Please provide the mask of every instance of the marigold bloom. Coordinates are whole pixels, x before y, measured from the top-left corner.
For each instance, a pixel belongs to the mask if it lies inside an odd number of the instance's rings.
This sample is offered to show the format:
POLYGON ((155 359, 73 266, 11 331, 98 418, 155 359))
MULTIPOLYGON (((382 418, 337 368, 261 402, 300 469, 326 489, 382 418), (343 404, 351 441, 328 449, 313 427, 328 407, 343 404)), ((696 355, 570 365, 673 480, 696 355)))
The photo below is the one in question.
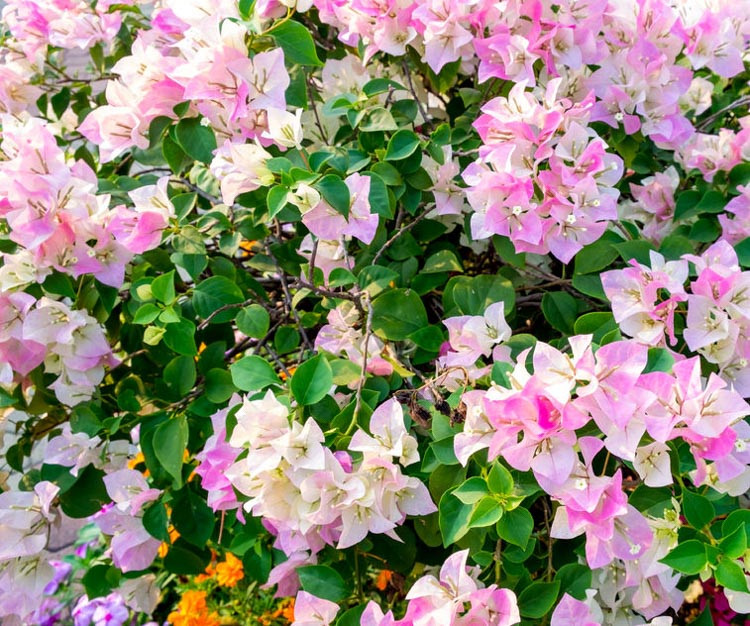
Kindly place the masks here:
POLYGON ((216 565, 216 575, 217 581, 220 586, 230 587, 234 587, 244 576, 242 561, 237 558, 231 553, 227 553, 225 561, 216 565))
POLYGON ((169 614, 168 621, 174 626, 220 626, 221 622, 216 612, 209 612, 206 602, 206 592, 197 590, 189 590, 184 593, 177 606, 177 610, 169 614))

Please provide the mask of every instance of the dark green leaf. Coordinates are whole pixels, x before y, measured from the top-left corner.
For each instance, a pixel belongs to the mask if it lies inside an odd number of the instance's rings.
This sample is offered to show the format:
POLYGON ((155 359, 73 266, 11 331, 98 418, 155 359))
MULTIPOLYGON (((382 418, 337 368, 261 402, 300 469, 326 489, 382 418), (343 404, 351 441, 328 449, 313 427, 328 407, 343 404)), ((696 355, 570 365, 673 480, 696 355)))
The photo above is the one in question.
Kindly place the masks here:
POLYGON ((333 383, 333 376, 331 366, 323 355, 319 355, 302 363, 293 374, 291 381, 291 391, 298 403, 303 406, 317 403, 329 393, 333 383))
POLYGON ((521 507, 516 508, 505 512, 504 516, 497 522, 497 531, 500 537, 504 540, 525 550, 533 529, 534 523, 533 519, 529 511, 521 507))
POLYGON ((557 292, 548 292, 544 294, 541 305, 544 316, 551 326, 562 333, 571 334, 574 332, 574 326, 578 310, 576 301, 568 292, 559 291, 557 292))
POLYGON ((394 341, 403 341, 410 335, 428 324, 427 314, 421 299, 415 291, 403 289, 395 289, 386 292, 374 300, 372 304, 373 311, 372 328, 375 333, 382 338, 394 341))
POLYGON ((315 596, 321 598, 335 602, 341 602, 347 598, 351 592, 351 588, 337 571, 330 567, 325 565, 309 565, 296 568, 296 572, 299 578, 302 589, 315 596))
POLYGON ((708 561, 706 551, 705 544, 695 539, 692 539, 679 544, 659 561, 682 573, 691 575, 697 574, 704 569, 708 561))
POLYGON ((314 41, 308 28, 293 20, 287 20, 271 28, 271 34, 277 45, 284 51, 284 60, 287 65, 295 64, 313 66, 323 66, 316 52, 314 41))
POLYGON ((257 355, 250 355, 244 357, 231 365, 230 369, 232 380, 235 386, 241 390, 246 391, 253 391, 266 388, 271 385, 280 385, 281 382, 269 362, 257 355))
POLYGON ((385 157, 385 161, 398 161, 407 157, 414 153, 419 148, 420 142, 418 136, 412 131, 403 129, 396 132, 389 140, 385 157))
POLYGON ((183 458, 188 438, 188 426, 184 416, 172 418, 161 424, 155 430, 152 442, 156 458, 164 469, 174 479, 174 483, 178 488, 182 483, 182 472, 183 458))
POLYGON ((518 597, 518 601, 520 613, 523 617, 534 619, 539 619, 543 617, 551 610, 555 603, 560 589, 560 581, 548 582, 542 582, 536 581, 525 587, 518 597))
POLYGON ((175 136, 180 146, 188 156, 205 164, 209 164, 213 158, 213 152, 217 147, 216 139, 212 130, 208 127, 202 125, 200 118, 187 118, 180 120, 175 128, 175 136))

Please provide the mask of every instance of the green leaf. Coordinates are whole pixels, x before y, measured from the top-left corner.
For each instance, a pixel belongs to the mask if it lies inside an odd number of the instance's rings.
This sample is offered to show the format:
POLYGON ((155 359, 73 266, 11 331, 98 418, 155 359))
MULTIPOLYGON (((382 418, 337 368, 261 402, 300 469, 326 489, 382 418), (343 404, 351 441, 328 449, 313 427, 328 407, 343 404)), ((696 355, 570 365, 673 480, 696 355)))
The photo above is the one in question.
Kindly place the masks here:
POLYGON ((515 302, 515 291, 513 285, 508 279, 498 275, 483 275, 475 277, 459 276, 451 278, 444 291, 443 299, 445 311, 450 311, 456 307, 461 315, 483 315, 485 311, 491 304, 503 301, 505 315, 509 315, 514 310, 515 302))
POLYGON ((662 348, 649 348, 648 353, 648 358, 644 373, 655 372, 653 371, 670 372, 675 361, 674 358, 669 350, 662 348))
POLYGON ((249 337, 261 339, 267 334, 270 326, 270 316, 264 307, 258 304, 253 304, 239 311, 236 317, 235 321, 240 332, 249 337))
POLYGON ((468 524, 470 528, 474 528, 490 526, 498 522, 503 516, 504 510, 500 503, 493 497, 485 497, 476 504, 473 509, 468 524))
POLYGON ((295 64, 311 66, 323 66, 317 54, 314 41, 308 28, 293 20, 287 20, 271 28, 271 36, 275 39, 277 46, 283 50, 285 63, 288 65, 295 64))
POLYGON ((696 215, 700 212, 696 208, 701 198, 701 194, 695 190, 688 190, 679 194, 676 199, 674 218, 675 221, 696 215))
POLYGON ((447 547, 457 541, 467 533, 470 529, 468 524, 471 517, 473 506, 464 504, 452 495, 453 490, 449 490, 443 493, 439 503, 439 525, 444 547, 447 547))
POLYGON ((408 157, 412 154, 419 148, 420 142, 418 137, 413 131, 402 129, 393 134, 388 143, 385 158, 386 161, 398 161, 408 157))
POLYGON ((171 504, 172 511, 171 518, 172 523, 182 538, 199 548, 203 547, 211 536, 215 522, 214 514, 207 504, 205 500, 187 486, 174 493, 174 498, 171 504))
POLYGON ((575 257, 575 274, 586 274, 599 271, 610 266, 613 261, 618 257, 618 250, 612 246, 612 242, 603 238, 595 242, 584 247, 575 257))
POLYGON ((592 577, 592 573, 591 569, 578 563, 567 563, 560 568, 555 575, 555 580, 560 582, 562 592, 566 593, 579 600, 586 600, 586 590, 591 587, 592 577))
POLYGON ((499 535, 502 539, 525 550, 532 532, 533 531, 534 521, 529 511, 521 507, 516 508, 505 512, 504 516, 497 522, 496 528, 499 535))
POLYGON ((578 310, 576 301, 568 292, 559 291, 557 292, 548 292, 543 295, 541 306, 545 318, 554 329, 566 334, 572 334, 574 331, 574 326, 578 310))
POLYGON ((339 177, 333 174, 327 174, 318 181, 315 186, 328 204, 341 214, 348 218, 351 199, 349 189, 345 182, 339 177))
POLYGON ((144 527, 150 535, 159 540, 165 542, 169 541, 169 535, 168 528, 169 520, 165 505, 160 501, 156 501, 149 504, 144 510, 142 520, 144 527))
POLYGON ((389 91, 391 88, 403 91, 404 87, 398 83, 390 79, 384 78, 376 78, 369 81, 363 85, 362 92, 369 97, 373 97, 375 95, 389 91))
POLYGON ((518 597, 518 601, 520 614, 524 617, 534 619, 539 619, 543 617, 551 610, 555 603, 560 589, 560 581, 548 582, 543 582, 535 581, 521 591, 518 597))
POLYGON ((726 557, 731 558, 738 558, 743 555, 747 547, 747 532, 745 528, 741 527, 737 527, 732 533, 721 540, 719 544, 719 548, 726 557))
POLYGON ((246 391, 253 391, 263 389, 271 385, 280 385, 281 382, 270 364, 262 357, 255 355, 250 355, 244 357, 231 365, 230 369, 232 380, 235 386, 241 390, 246 391))
POLYGON ((202 125, 200 118, 187 118, 180 120, 175 128, 175 134, 177 141, 186 154, 190 157, 205 164, 210 164, 217 146, 215 135, 209 127, 202 125))
POLYGON ((179 537, 170 548, 164 560, 164 566, 167 571, 174 574, 187 575, 194 575, 203 573, 211 558, 211 551, 205 548, 200 549, 179 537))
POLYGON ((361 622, 361 615, 367 607, 363 604, 347 610, 338 617, 336 621, 336 626, 360 626, 361 622))
POLYGON ((490 492, 487 484, 485 480, 477 475, 468 479, 453 491, 453 495, 465 504, 473 504, 488 496, 490 492))
POLYGON ((196 381, 196 373, 195 362, 193 357, 181 355, 176 357, 170 361, 164 369, 163 378, 167 384, 177 395, 182 396, 186 395, 193 387, 196 381))
POLYGON ((398 130, 398 126, 390 112, 386 109, 381 107, 376 107, 367 111, 363 117, 359 127, 362 132, 393 131, 398 130))
POLYGON ((682 495, 682 511, 687 520, 694 528, 698 530, 702 529, 710 523, 716 515, 715 510, 711 502, 704 496, 685 490, 682 495))
POLYGON ((415 291, 403 289, 396 289, 386 292, 375 299, 372 303, 373 314, 372 319, 372 328, 374 333, 382 338, 394 341, 402 341, 408 338, 411 334, 428 325, 428 321, 426 311, 421 299, 415 291))
POLYGON ((105 564, 99 564, 92 567, 84 574, 81 580, 87 596, 90 600, 107 595, 115 588, 119 586, 121 575, 120 571, 116 567, 105 564))
POLYGON ((182 474, 183 458, 188 439, 188 426, 184 416, 180 416, 169 419, 158 426, 155 431, 152 442, 156 458, 164 469, 174 480, 174 484, 179 488, 182 484, 182 474))
POLYGON ((697 574, 703 570, 707 564, 708 560, 706 552, 705 544, 695 539, 691 539, 679 544, 664 557, 659 561, 684 574, 692 575, 697 574))
POLYGON ((611 312, 591 312, 581 316, 575 321, 574 328, 575 335, 586 334, 592 334, 594 343, 599 343, 604 335, 618 328, 618 327, 611 312))
POLYGON ((224 276, 213 276, 197 284, 195 288, 192 303, 199 316, 205 319, 215 314, 211 319, 211 323, 220 323, 229 321, 234 318, 237 312, 238 308, 231 308, 216 314, 217 310, 226 305, 238 304, 244 301, 242 292, 235 282, 224 276))
POLYGON ((150 324, 159 316, 162 311, 155 303, 145 303, 136 310, 133 319, 133 324, 150 324))
POLYGON ((715 577, 717 582, 722 586, 728 589, 748 593, 748 587, 743 568, 736 562, 727 558, 722 558, 719 563, 715 571, 715 577))
POLYGON ((495 460, 488 476, 488 484, 492 493, 503 495, 508 495, 512 493, 514 486, 513 478, 509 471, 501 464, 495 460))
POLYGON ((421 273, 462 272, 463 268, 456 254, 450 250, 442 250, 430 256, 428 259, 427 259, 421 273))
POLYGON ((188 320, 181 319, 176 323, 172 323, 167 325, 166 329, 159 329, 164 331, 164 343, 171 349, 177 353, 189 356, 194 356, 198 353, 195 341, 195 334, 196 328, 194 324, 188 320))
POLYGON ((299 578, 302 589, 311 594, 317 597, 339 603, 346 599, 351 594, 351 588, 337 571, 330 567, 325 565, 309 565, 296 568, 296 572, 299 578))
POLYGON ((750 510, 746 509, 742 509, 731 512, 722 523, 721 528, 723 537, 729 536, 737 528, 745 528, 748 539, 748 545, 750 545, 750 510))
POLYGON ((633 259, 642 264, 650 265, 650 253, 654 247, 648 242, 644 240, 632 240, 616 244, 613 244, 623 261, 628 262, 633 259))
POLYGON ((715 572, 717 582, 723 587, 736 591, 740 591, 744 593, 748 593, 747 581, 744 571, 737 562, 727 558, 721 558, 715 572))
POLYGON ((274 217, 286 206, 288 193, 289 191, 287 187, 282 185, 276 185, 269 190, 266 198, 266 202, 270 218, 274 217))
POLYGON ((175 298, 174 276, 175 272, 173 270, 155 278, 151 284, 151 292, 154 298, 166 304, 170 304, 175 298))
POLYGON ((99 511, 103 505, 111 501, 102 478, 104 474, 101 470, 95 469, 92 465, 88 465, 79 475, 74 484, 63 494, 58 497, 62 511, 70 517, 78 519, 88 517, 99 511))
POLYGON ((290 385, 292 393, 299 404, 304 406, 317 403, 328 394, 333 384, 333 373, 330 365, 323 355, 319 355, 302 363, 293 374, 290 385))
POLYGON ((230 398, 237 390, 232 381, 232 376, 227 370, 220 368, 212 368, 205 373, 205 390, 207 399, 211 402, 217 404, 221 404, 230 398))

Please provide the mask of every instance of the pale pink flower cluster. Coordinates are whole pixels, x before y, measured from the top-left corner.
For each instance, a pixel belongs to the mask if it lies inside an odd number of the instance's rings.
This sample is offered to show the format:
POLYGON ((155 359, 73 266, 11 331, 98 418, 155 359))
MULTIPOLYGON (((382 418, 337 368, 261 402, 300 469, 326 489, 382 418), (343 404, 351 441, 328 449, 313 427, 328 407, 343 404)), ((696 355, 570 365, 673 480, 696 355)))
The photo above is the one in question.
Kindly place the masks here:
POLYGON ((121 58, 111 70, 120 77, 108 83, 106 91, 108 104, 92 111, 78 130, 98 146, 102 161, 112 160, 131 147, 148 148, 147 131, 152 120, 159 116, 176 117, 173 107, 188 100, 191 115, 200 114, 220 137, 238 143, 255 138, 265 144, 276 141, 283 146, 288 135, 285 126, 299 128, 299 120, 286 111, 285 91, 289 84, 289 76, 285 68, 283 51, 278 47, 249 57, 246 43, 247 29, 241 22, 236 2, 228 0, 211 0, 204 2, 185 2, 181 0, 165 0, 153 14, 150 29, 139 32, 132 46, 131 55, 121 58))
POLYGON ((479 159, 466 168, 462 176, 468 185, 467 196, 474 211, 471 217, 472 238, 483 239, 497 234, 509 237, 517 250, 543 254, 549 252, 566 263, 585 245, 597 240, 607 228, 608 221, 617 218, 616 202, 620 192, 613 187, 622 176, 623 164, 619 157, 608 152, 606 143, 587 125, 593 101, 589 99, 577 105, 558 96, 561 79, 551 80, 541 98, 526 90, 525 81, 514 85, 507 97, 494 98, 482 108, 483 113, 474 124, 483 142, 479 150, 479 159))
POLYGON ((734 246, 750 236, 750 185, 740 186, 736 187, 740 194, 729 201, 725 207, 725 211, 717 216, 722 229, 722 238, 734 246))
POLYGON ((487 391, 470 391, 462 397, 467 408, 464 431, 456 435, 454 445, 457 458, 465 465, 473 452, 487 448, 490 461, 499 456, 518 471, 532 471, 540 486, 560 504, 553 525, 553 536, 566 538, 586 534, 586 556, 590 567, 602 567, 616 558, 627 561, 641 558, 651 544, 651 532, 644 517, 626 501, 620 469, 610 476, 596 476, 591 463, 604 446, 613 456, 630 462, 648 486, 662 486, 672 483, 667 442, 678 437, 688 442, 699 469, 695 483, 703 483, 711 470, 717 477, 715 488, 732 493, 750 485, 750 456, 746 444, 749 429, 742 418, 750 413, 750 406, 713 373, 706 382, 701 378, 699 357, 676 362, 672 373, 658 372, 643 373, 648 360, 647 347, 632 340, 609 343, 592 352, 590 336, 570 337, 571 355, 538 341, 532 353, 533 374, 525 368, 529 350, 522 352, 509 376, 509 388, 495 385, 487 391), (593 420, 605 439, 577 436, 577 431, 593 420), (709 471, 707 461, 714 462, 709 471))
POLYGON ((8 490, 0 494, 0 562, 0 615, 3 623, 12 626, 27 624, 32 613, 37 609, 45 587, 54 578, 55 570, 51 563, 51 556, 46 550, 50 526, 58 520, 58 515, 52 506, 60 488, 46 480, 36 484, 33 491, 8 490))
MULTIPOLYGON (((486 588, 478 578, 481 568, 467 566, 468 550, 462 550, 449 556, 439 570, 439 579, 429 573, 417 580, 406 595, 407 603, 406 613, 402 619, 395 619, 391 610, 384 614, 381 608, 372 600, 368 603, 360 619, 361 626, 467 626, 483 624, 497 626, 511 626, 521 621, 515 594, 494 584, 486 588)), ((327 626, 334 621, 339 608, 335 603, 314 596, 301 590, 297 595, 295 603, 295 620, 292 626, 327 626)))
POLYGON ((42 282, 51 269, 77 276, 91 274, 104 284, 119 288, 124 281, 125 265, 137 254, 153 248, 160 243, 162 232, 174 210, 166 192, 167 178, 162 178, 157 186, 147 186, 131 191, 134 209, 120 205, 110 210, 110 195, 96 193, 98 184, 95 172, 82 160, 69 163, 49 127, 39 119, 2 116, 3 138, 1 147, 8 160, 0 162, 0 216, 6 220, 10 231, 10 239, 23 248, 15 255, 4 254, 4 267, 0 271, 0 289, 21 287, 33 282, 42 282))
POLYGON ((92 4, 83 0, 7 0, 2 11, 2 20, 9 30, 13 38, 10 43, 11 47, 18 47, 30 61, 38 61, 44 57, 49 46, 67 49, 77 48, 86 50, 99 42, 109 43, 116 37, 123 19, 118 11, 108 11, 112 5, 132 5, 135 0, 100 0, 92 4))
POLYGON ((343 354, 352 362, 361 367, 364 363, 365 348, 367 352, 367 372, 375 375, 388 376, 393 372, 393 364, 382 356, 386 347, 383 341, 373 335, 369 336, 366 347, 363 329, 355 327, 361 322, 359 313, 351 302, 344 302, 329 312, 327 317, 328 323, 320 329, 315 340, 315 348, 324 350, 335 355, 343 354))
POLYGON ((43 297, 38 301, 32 296, 23 292, 0 292, 0 383, 11 385, 43 363, 45 372, 56 375, 57 379, 49 386, 62 403, 72 406, 91 397, 96 387, 103 380, 105 367, 117 364, 100 323, 84 310, 73 309, 66 301, 58 301, 43 297))
POLYGON ((379 223, 379 215, 372 211, 369 199, 370 177, 354 173, 344 179, 350 194, 350 204, 347 218, 340 213, 321 197, 318 191, 305 183, 297 184, 295 190, 287 194, 287 201, 297 207, 302 215, 302 222, 311 232, 301 241, 298 252, 309 261, 313 259, 312 250, 316 249, 315 260, 315 268, 320 268, 327 282, 331 271, 338 267, 352 270, 351 261, 346 253, 346 244, 351 238, 355 238, 366 244, 373 242, 379 223), (317 248, 313 238, 317 238, 317 248))
MULTIPOLYGON (((201 477, 201 485, 207 493, 207 503, 214 511, 239 509, 240 505, 231 482, 225 472, 235 462, 240 450, 227 442, 226 420, 230 411, 242 401, 238 395, 233 395, 227 407, 219 411, 211 416, 213 433, 206 441, 203 448, 195 457, 199 464, 194 471, 201 477)), ((238 518, 242 513, 238 511, 238 518)))
POLYGON ((144 570, 153 562, 161 542, 153 537, 145 528, 142 521, 143 507, 159 497, 161 491, 149 487, 141 472, 130 469, 121 469, 107 474, 104 478, 106 490, 113 503, 104 506, 101 511, 93 515, 93 520, 104 534, 112 536, 109 551, 114 565, 124 572, 144 570))
POLYGON ((288 560, 271 573, 269 584, 280 583, 278 593, 287 595, 296 591, 295 567, 311 560, 327 544, 343 549, 359 543, 370 533, 384 533, 396 539, 395 529, 410 515, 426 515, 436 510, 425 485, 419 479, 404 475, 400 469, 419 460, 416 440, 406 432, 402 408, 395 399, 380 406, 370 417, 370 435, 359 429, 351 439, 348 450, 362 456, 358 463, 345 451, 332 452, 324 443, 324 435, 312 417, 303 424, 290 420, 289 411, 269 390, 262 399, 244 401, 236 414, 237 424, 231 434, 229 444, 237 450, 247 449, 247 453, 226 470, 226 476, 237 490, 249 499, 244 506, 245 510, 263 519, 263 523, 276 537, 275 546, 287 554, 288 560))
POLYGON ((637 221, 642 224, 641 233, 645 239, 658 244, 676 228, 674 220, 675 199, 674 195, 680 183, 679 174, 674 167, 670 166, 663 172, 658 172, 641 180, 640 184, 630 183, 630 190, 633 200, 621 201, 618 205, 618 212, 620 219, 637 221))
POLYGON ((750 299, 747 292, 750 287, 750 272, 741 271, 735 250, 725 240, 720 240, 705 251, 701 256, 687 255, 682 260, 666 262, 656 253, 651 254, 651 268, 631 260, 631 267, 602 273, 604 290, 611 302, 615 319, 622 332, 645 344, 653 346, 665 346, 667 336, 673 346, 676 339, 674 332, 674 316, 679 306, 687 308, 682 335, 688 347, 719 367, 719 375, 745 397, 750 396, 750 376, 747 365, 750 358, 750 299), (695 265, 698 276, 685 287, 688 275, 688 260, 695 265))

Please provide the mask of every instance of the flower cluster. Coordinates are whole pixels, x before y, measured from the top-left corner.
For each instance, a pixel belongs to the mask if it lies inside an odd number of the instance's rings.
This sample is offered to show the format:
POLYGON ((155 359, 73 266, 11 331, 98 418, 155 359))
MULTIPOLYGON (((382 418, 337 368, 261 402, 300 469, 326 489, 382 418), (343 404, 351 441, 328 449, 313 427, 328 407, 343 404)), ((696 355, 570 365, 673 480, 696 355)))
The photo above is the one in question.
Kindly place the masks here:
POLYGON ((361 367, 364 365, 364 354, 368 354, 366 368, 367 372, 377 375, 390 375, 393 371, 393 364, 383 356, 386 346, 377 336, 370 335, 365 346, 365 338, 363 330, 354 326, 360 321, 358 312, 351 301, 340 305, 330 311, 327 316, 328 324, 321 327, 315 340, 315 348, 337 355, 343 354, 353 363, 361 367))
POLYGON ((343 451, 333 452, 325 446, 323 432, 312 418, 303 424, 289 421, 289 410, 269 392, 261 399, 244 401, 236 413, 237 424, 229 437, 229 444, 237 450, 248 449, 246 455, 224 471, 236 490, 250 499, 243 506, 248 512, 263 518, 264 525, 276 536, 275 545, 290 557, 272 573, 269 582, 278 582, 280 595, 295 590, 296 580, 290 567, 309 559, 327 543, 342 549, 362 541, 369 532, 392 535, 407 516, 427 514, 436 510, 424 485, 418 478, 405 476, 393 458, 405 466, 417 461, 416 441, 405 429, 402 410, 397 401, 391 400, 377 409, 370 419, 370 435, 359 429, 350 440, 349 451, 361 454, 361 461, 356 464, 350 454, 343 451))
POLYGON ((594 459, 604 446, 609 454, 631 462, 646 485, 659 486, 672 484, 667 442, 680 437, 687 442, 699 468, 693 477, 697 485, 709 481, 715 489, 735 494, 744 492, 750 481, 750 457, 747 450, 748 425, 741 419, 750 412, 750 406, 713 373, 706 382, 702 381, 698 357, 675 362, 672 374, 659 371, 646 372, 647 348, 634 341, 613 342, 592 352, 589 336, 570 337, 572 357, 542 342, 537 343, 532 355, 533 373, 529 373, 525 365, 528 350, 521 354, 509 377, 509 387, 494 386, 486 392, 472 391, 463 395, 467 410, 465 429, 455 437, 455 454, 464 465, 475 451, 488 447, 490 460, 500 456, 514 469, 532 472, 545 492, 561 503, 553 525, 553 535, 570 538, 586 533, 586 558, 591 567, 603 567, 616 558, 626 561, 641 559, 651 543, 652 534, 642 514, 629 504, 623 490, 621 469, 610 475, 597 475, 593 469, 594 459), (591 419, 604 436, 604 440, 576 435, 591 419))
POLYGON ((619 193, 613 186, 622 177, 623 164, 619 157, 606 151, 606 143, 587 125, 593 100, 589 99, 577 104, 557 96, 562 80, 554 79, 549 83, 541 101, 532 93, 527 91, 525 82, 516 83, 507 96, 493 99, 482 108, 483 114, 476 120, 475 125, 483 142, 477 161, 467 167, 462 176, 468 185, 467 196, 474 211, 471 218, 472 236, 477 240, 497 234, 509 237, 517 250, 539 253, 550 252, 566 263, 585 245, 597 240, 607 228, 607 221, 617 217, 616 203, 619 193))
POLYGON ((3 5, 2 20, 7 25, 14 40, 11 45, 17 45, 19 49, 29 60, 38 62, 44 58, 48 45, 65 49, 87 49, 99 42, 108 42, 112 40, 120 28, 122 20, 119 12, 109 10, 114 5, 131 5, 133 0, 116 1, 110 0, 100 0, 93 5, 82 0, 10 0, 3 5))
POLYGON ((159 497, 161 491, 149 487, 141 473, 130 469, 122 469, 105 475, 104 480, 108 495, 112 499, 112 503, 105 506, 92 518, 104 534, 111 536, 110 550, 113 563, 124 572, 143 570, 149 566, 157 555, 160 544, 144 527, 142 520, 143 506, 159 497))
POLYGON ((205 5, 175 1, 163 2, 151 18, 151 28, 139 32, 130 54, 119 60, 111 70, 120 78, 106 84, 107 105, 96 108, 79 127, 80 132, 98 146, 102 161, 110 161, 132 147, 147 148, 149 125, 156 118, 162 116, 176 118, 174 107, 183 102, 190 101, 190 115, 201 115, 220 136, 242 145, 248 137, 267 144, 287 136, 285 129, 290 123, 286 109, 285 91, 290 84, 282 50, 278 48, 249 57, 245 40, 247 29, 241 22, 236 3, 228 0, 213 0, 205 5))
POLYGON ((675 345, 675 314, 679 311, 685 313, 685 325, 682 336, 689 349, 700 354, 709 362, 718 365, 718 375, 745 397, 750 396, 750 380, 747 369, 747 361, 750 356, 748 332, 750 325, 750 311, 747 293, 750 273, 741 271, 735 250, 725 241, 721 240, 709 248, 699 257, 687 255, 680 260, 667 262, 658 254, 652 252, 650 268, 633 261, 628 269, 607 271, 601 276, 604 290, 611 302, 615 319, 623 332, 644 344, 652 346, 665 346, 668 338, 671 345, 675 345), (690 260, 697 270, 697 276, 686 289, 690 260))
MULTIPOLYGON (((439 578, 427 573, 413 584, 406 596, 408 603, 403 619, 395 619, 391 610, 384 614, 381 608, 374 602, 368 602, 359 622, 364 626, 408 626, 422 624, 449 624, 459 626, 474 624, 491 624, 495 626, 509 626, 521 622, 514 592, 494 585, 486 587, 478 579, 479 567, 467 567, 468 550, 462 550, 448 557, 440 569, 439 578)), ((335 603, 315 597, 301 590, 296 596, 294 626, 328 625, 332 623, 339 609, 335 603)))

